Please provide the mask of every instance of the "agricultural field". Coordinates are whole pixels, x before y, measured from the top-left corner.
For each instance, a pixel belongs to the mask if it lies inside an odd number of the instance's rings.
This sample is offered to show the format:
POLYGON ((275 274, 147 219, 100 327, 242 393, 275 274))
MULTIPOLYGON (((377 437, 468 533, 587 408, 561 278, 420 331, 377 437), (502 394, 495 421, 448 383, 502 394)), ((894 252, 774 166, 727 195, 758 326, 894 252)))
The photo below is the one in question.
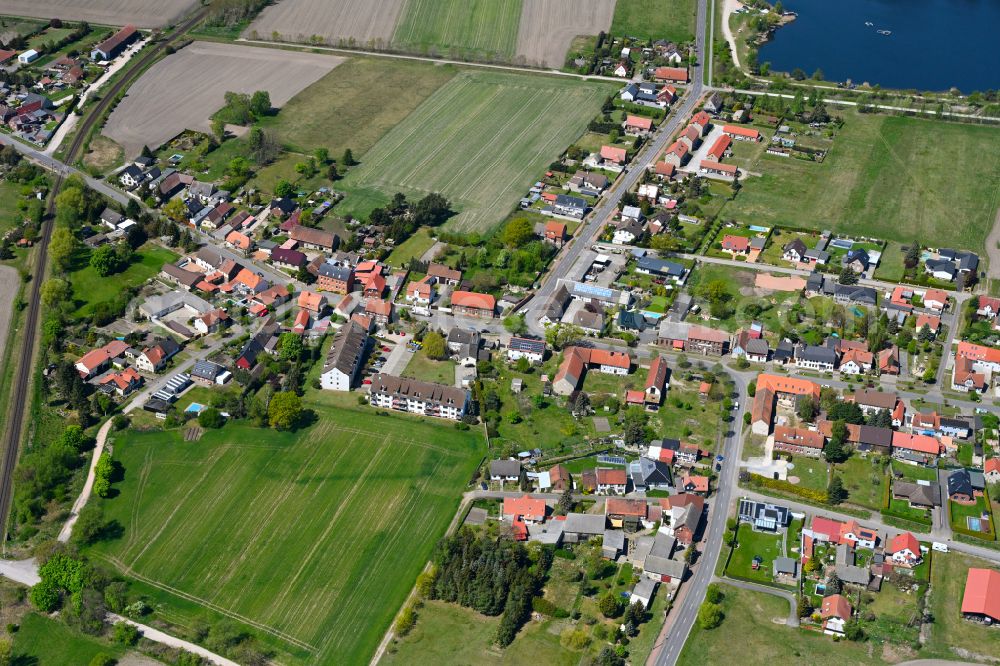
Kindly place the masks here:
POLYGON ((402 50, 425 54, 492 60, 508 60, 513 56, 518 34, 518 26, 521 13, 521 0, 408 0, 393 36, 393 45, 402 50))
POLYGON ((374 191, 389 196, 398 191, 417 197, 430 192, 439 192, 449 198, 460 214, 448 223, 453 229, 486 231, 503 220, 546 166, 580 135, 591 118, 599 111, 602 100, 613 88, 605 85, 555 80, 551 78, 477 71, 463 71, 439 89, 403 121, 385 135, 337 187, 346 190, 348 205, 353 194, 371 197, 374 191), (558 116, 558 123, 544 121, 558 116))
POLYGON ((199 5, 198 0, 3 0, 2 12, 9 15, 49 19, 55 17, 65 20, 86 21, 95 24, 120 26, 131 23, 143 28, 158 28, 172 24, 199 5))
POLYGON ((391 67, 387 67, 384 60, 369 58, 351 58, 291 98, 278 113, 259 121, 262 127, 273 130, 281 143, 291 152, 310 154, 318 147, 326 147, 334 158, 338 158, 349 147, 356 158, 360 158, 387 132, 404 119, 427 98, 453 77, 458 70, 450 66, 436 66, 420 62, 394 61, 391 67), (392 90, 393 94, 378 97, 371 95, 374 89, 392 90))
POLYGON ((89 552, 155 592, 166 616, 186 626, 200 614, 212 612, 251 629, 278 651, 281 663, 363 663, 369 659, 455 511, 461 492, 484 451, 478 434, 418 419, 385 415, 341 401, 332 409, 326 396, 307 396, 306 405, 316 410, 316 422, 296 433, 259 430, 237 422, 207 433, 197 442, 185 442, 181 430, 123 434, 115 444, 115 457, 126 469, 118 497, 103 502, 105 514, 125 528, 121 539, 96 545, 89 552))
POLYGON ((793 159, 773 159, 761 164, 763 176, 748 178, 736 199, 725 206, 723 216, 748 223, 829 229, 850 234, 879 237, 904 243, 917 239, 926 246, 957 246, 982 252, 1000 202, 1000 192, 993 185, 1000 177, 1000 136, 993 128, 914 118, 873 115, 837 109, 846 121, 822 164, 793 159))
POLYGON ((280 0, 265 8, 249 26, 244 36, 254 39, 273 39, 277 41, 311 41, 316 35, 325 43, 344 46, 353 45, 381 48, 389 45, 406 0, 280 0))
POLYGON ((695 0, 617 0, 611 27, 612 34, 616 36, 624 36, 647 40, 665 39, 677 42, 686 42, 694 40, 696 4, 695 0))
POLYGON ((607 31, 614 11, 615 0, 524 0, 517 36, 517 61, 529 65, 562 68, 568 50, 575 37, 586 35, 595 35, 601 31, 607 31))
POLYGON ((145 144, 154 149, 186 129, 210 132, 210 116, 224 105, 224 96, 227 91, 251 93, 257 90, 268 90, 273 107, 281 107, 300 91, 321 78, 344 60, 330 56, 252 47, 242 45, 202 42, 195 42, 155 64, 145 72, 110 116, 103 133, 123 147, 127 159, 137 156, 145 144))

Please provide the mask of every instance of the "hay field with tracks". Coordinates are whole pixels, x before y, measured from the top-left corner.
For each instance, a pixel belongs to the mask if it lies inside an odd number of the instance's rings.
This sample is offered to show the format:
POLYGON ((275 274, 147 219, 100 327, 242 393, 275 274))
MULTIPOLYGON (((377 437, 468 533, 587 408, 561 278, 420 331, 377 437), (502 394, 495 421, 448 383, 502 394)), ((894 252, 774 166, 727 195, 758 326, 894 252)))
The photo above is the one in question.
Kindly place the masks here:
POLYGON ((207 609, 249 628, 282 651, 281 663, 366 663, 457 508, 462 491, 483 452, 478 434, 407 418, 379 416, 370 408, 318 408, 318 422, 298 433, 274 432, 232 422, 220 430, 205 432, 199 441, 185 442, 183 430, 122 434, 115 443, 115 457, 126 469, 119 496, 103 502, 105 515, 124 526, 122 538, 93 547, 91 554, 165 596, 165 616, 192 606, 207 609))
POLYGON ((103 133, 124 148, 126 158, 137 157, 144 144, 154 148, 186 129, 210 132, 210 116, 224 105, 224 96, 227 91, 251 93, 257 90, 268 90, 273 107, 280 107, 300 91, 321 78, 344 60, 331 56, 221 43, 195 42, 158 62, 143 74, 110 116, 103 133))
POLYGON ((4 0, 0 5, 0 13, 8 15, 80 21, 103 25, 120 26, 131 23, 143 28, 156 28, 173 24, 199 4, 198 0, 4 0))
POLYGON ((538 76, 464 70, 439 89, 375 145, 337 187, 347 189, 349 201, 352 191, 374 190, 388 196, 398 191, 417 197, 430 192, 440 192, 450 199, 460 213, 448 223, 452 229, 485 232, 504 219, 546 167, 583 133, 589 121, 599 112, 603 100, 616 86, 538 76))
POLYGON ((324 42, 333 45, 350 45, 383 47, 388 45, 406 0, 280 0, 265 8, 244 34, 252 38, 307 42, 315 35, 321 37, 324 42))
POLYGON ((519 27, 516 52, 519 62, 534 66, 561 67, 572 40, 579 35, 593 35, 609 29, 616 4, 614 0, 523 0, 523 8, 519 27))

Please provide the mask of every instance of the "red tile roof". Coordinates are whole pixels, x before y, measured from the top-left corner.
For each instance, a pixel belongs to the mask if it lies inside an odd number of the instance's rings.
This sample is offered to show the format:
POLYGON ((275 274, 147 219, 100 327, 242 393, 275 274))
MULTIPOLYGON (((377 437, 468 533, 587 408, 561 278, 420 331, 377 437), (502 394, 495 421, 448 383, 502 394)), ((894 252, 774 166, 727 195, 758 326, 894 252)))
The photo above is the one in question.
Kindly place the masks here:
POLYGON ((728 135, 723 135, 718 137, 713 146, 709 149, 708 154, 714 157, 716 161, 721 161, 725 154, 732 144, 732 140, 728 135))
POLYGON ((919 332, 926 325, 930 331, 935 332, 938 330, 941 322, 940 316, 921 313, 917 315, 916 324, 916 330, 919 332))
POLYGON ((648 130, 652 129, 653 122, 652 119, 631 115, 627 115, 625 122, 626 127, 633 127, 644 130, 648 130))
POLYGON ((704 111, 700 111, 693 116, 691 122, 699 125, 703 127, 710 125, 711 119, 708 113, 704 111))
POLYGON ((992 348, 963 341, 959 343, 956 355, 974 360, 1000 364, 1000 349, 992 348))
POLYGON ((654 78, 661 80, 665 80, 681 82, 687 82, 689 79, 687 69, 678 67, 657 67, 654 71, 654 78))
POLYGON ((839 594, 824 597, 821 609, 821 618, 826 619, 833 617, 841 618, 845 620, 850 619, 852 609, 850 604, 846 598, 839 594))
POLYGON ((700 165, 700 168, 735 176, 739 169, 734 165, 726 164, 708 159, 703 159, 700 165))
POLYGON ((496 299, 491 295, 473 292, 457 290, 452 293, 451 300, 453 306, 463 307, 493 311, 496 306, 496 299))
POLYGON ((601 147, 600 156, 603 160, 608 160, 616 163, 617 164, 621 164, 625 162, 627 155, 627 151, 623 148, 604 145, 601 147))
POLYGON ((934 455, 939 455, 941 448, 939 441, 933 437, 925 435, 905 433, 897 431, 893 433, 892 442, 893 448, 899 448, 934 455))
POLYGON ((634 516, 645 518, 647 514, 647 505, 645 500, 639 500, 610 497, 606 500, 605 509, 605 515, 611 515, 634 516))
POLYGON ((655 167, 655 171, 656 175, 671 177, 674 175, 676 168, 673 164, 666 163, 661 161, 656 163, 655 167))
POLYGON ((968 571, 966 586, 961 609, 963 613, 971 613, 987 615, 996 621, 1000 621, 1000 572, 991 569, 971 568, 968 571))
POLYGON ((987 473, 996 472, 1000 473, 1000 458, 992 458, 985 461, 984 468, 984 473, 989 474, 987 473))
POLYGON ((920 556, 920 550, 919 542, 913 534, 909 532, 905 532, 898 535, 891 540, 888 549, 890 553, 900 552, 907 549, 915 555, 920 556))
POLYGON ((790 445, 816 449, 822 449, 824 445, 825 439, 822 433, 801 428, 796 428, 778 425, 774 429, 774 439, 775 443, 782 443, 790 445))
POLYGON ((535 521, 544 520, 546 513, 546 507, 544 499, 535 499, 526 494, 518 498, 505 497, 503 504, 503 515, 521 516, 524 518, 535 521))
POLYGON ((725 235, 721 243, 723 249, 731 250, 739 252, 748 250, 750 246, 750 239, 742 236, 725 235))
POLYGON ((627 471, 623 468, 597 468, 596 473, 597 483, 603 485, 627 485, 627 471))
POLYGON ((725 125, 723 128, 723 132, 728 135, 741 136, 754 139, 755 140, 759 139, 760 134, 758 130, 751 128, 743 127, 735 125, 725 125))
POLYGON ((761 388, 766 388, 778 393, 783 393, 797 395, 811 395, 818 399, 820 394, 820 388, 819 384, 806 379, 761 373, 757 379, 757 389, 759 393, 761 388))

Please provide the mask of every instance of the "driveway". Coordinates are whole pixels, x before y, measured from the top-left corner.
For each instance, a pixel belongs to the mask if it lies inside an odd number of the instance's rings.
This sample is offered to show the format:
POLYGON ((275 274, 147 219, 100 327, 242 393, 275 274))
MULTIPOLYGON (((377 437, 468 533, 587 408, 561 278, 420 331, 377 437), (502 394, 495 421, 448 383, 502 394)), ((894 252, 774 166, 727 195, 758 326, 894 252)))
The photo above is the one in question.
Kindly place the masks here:
MULTIPOLYGON (((411 338, 408 337, 402 338, 398 336, 385 336, 394 343, 392 349, 389 353, 387 362, 382 366, 381 373, 396 376, 400 376, 407 366, 412 356, 405 343, 411 338)), ((380 350, 379 353, 385 353, 380 350)))

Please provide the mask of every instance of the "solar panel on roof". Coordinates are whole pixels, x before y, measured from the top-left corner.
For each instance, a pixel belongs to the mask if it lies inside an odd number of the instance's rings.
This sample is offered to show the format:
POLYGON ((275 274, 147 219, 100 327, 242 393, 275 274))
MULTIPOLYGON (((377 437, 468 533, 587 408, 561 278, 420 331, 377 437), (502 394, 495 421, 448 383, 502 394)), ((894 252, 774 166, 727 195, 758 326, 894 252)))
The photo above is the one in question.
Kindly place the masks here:
POLYGON ((594 285, 583 283, 577 283, 574 288, 577 292, 589 294, 600 297, 609 298, 612 296, 613 292, 612 290, 594 285))
POLYGON ((627 462, 624 457, 616 456, 611 456, 604 454, 599 454, 597 457, 597 462, 601 463, 621 466, 625 466, 627 462))

